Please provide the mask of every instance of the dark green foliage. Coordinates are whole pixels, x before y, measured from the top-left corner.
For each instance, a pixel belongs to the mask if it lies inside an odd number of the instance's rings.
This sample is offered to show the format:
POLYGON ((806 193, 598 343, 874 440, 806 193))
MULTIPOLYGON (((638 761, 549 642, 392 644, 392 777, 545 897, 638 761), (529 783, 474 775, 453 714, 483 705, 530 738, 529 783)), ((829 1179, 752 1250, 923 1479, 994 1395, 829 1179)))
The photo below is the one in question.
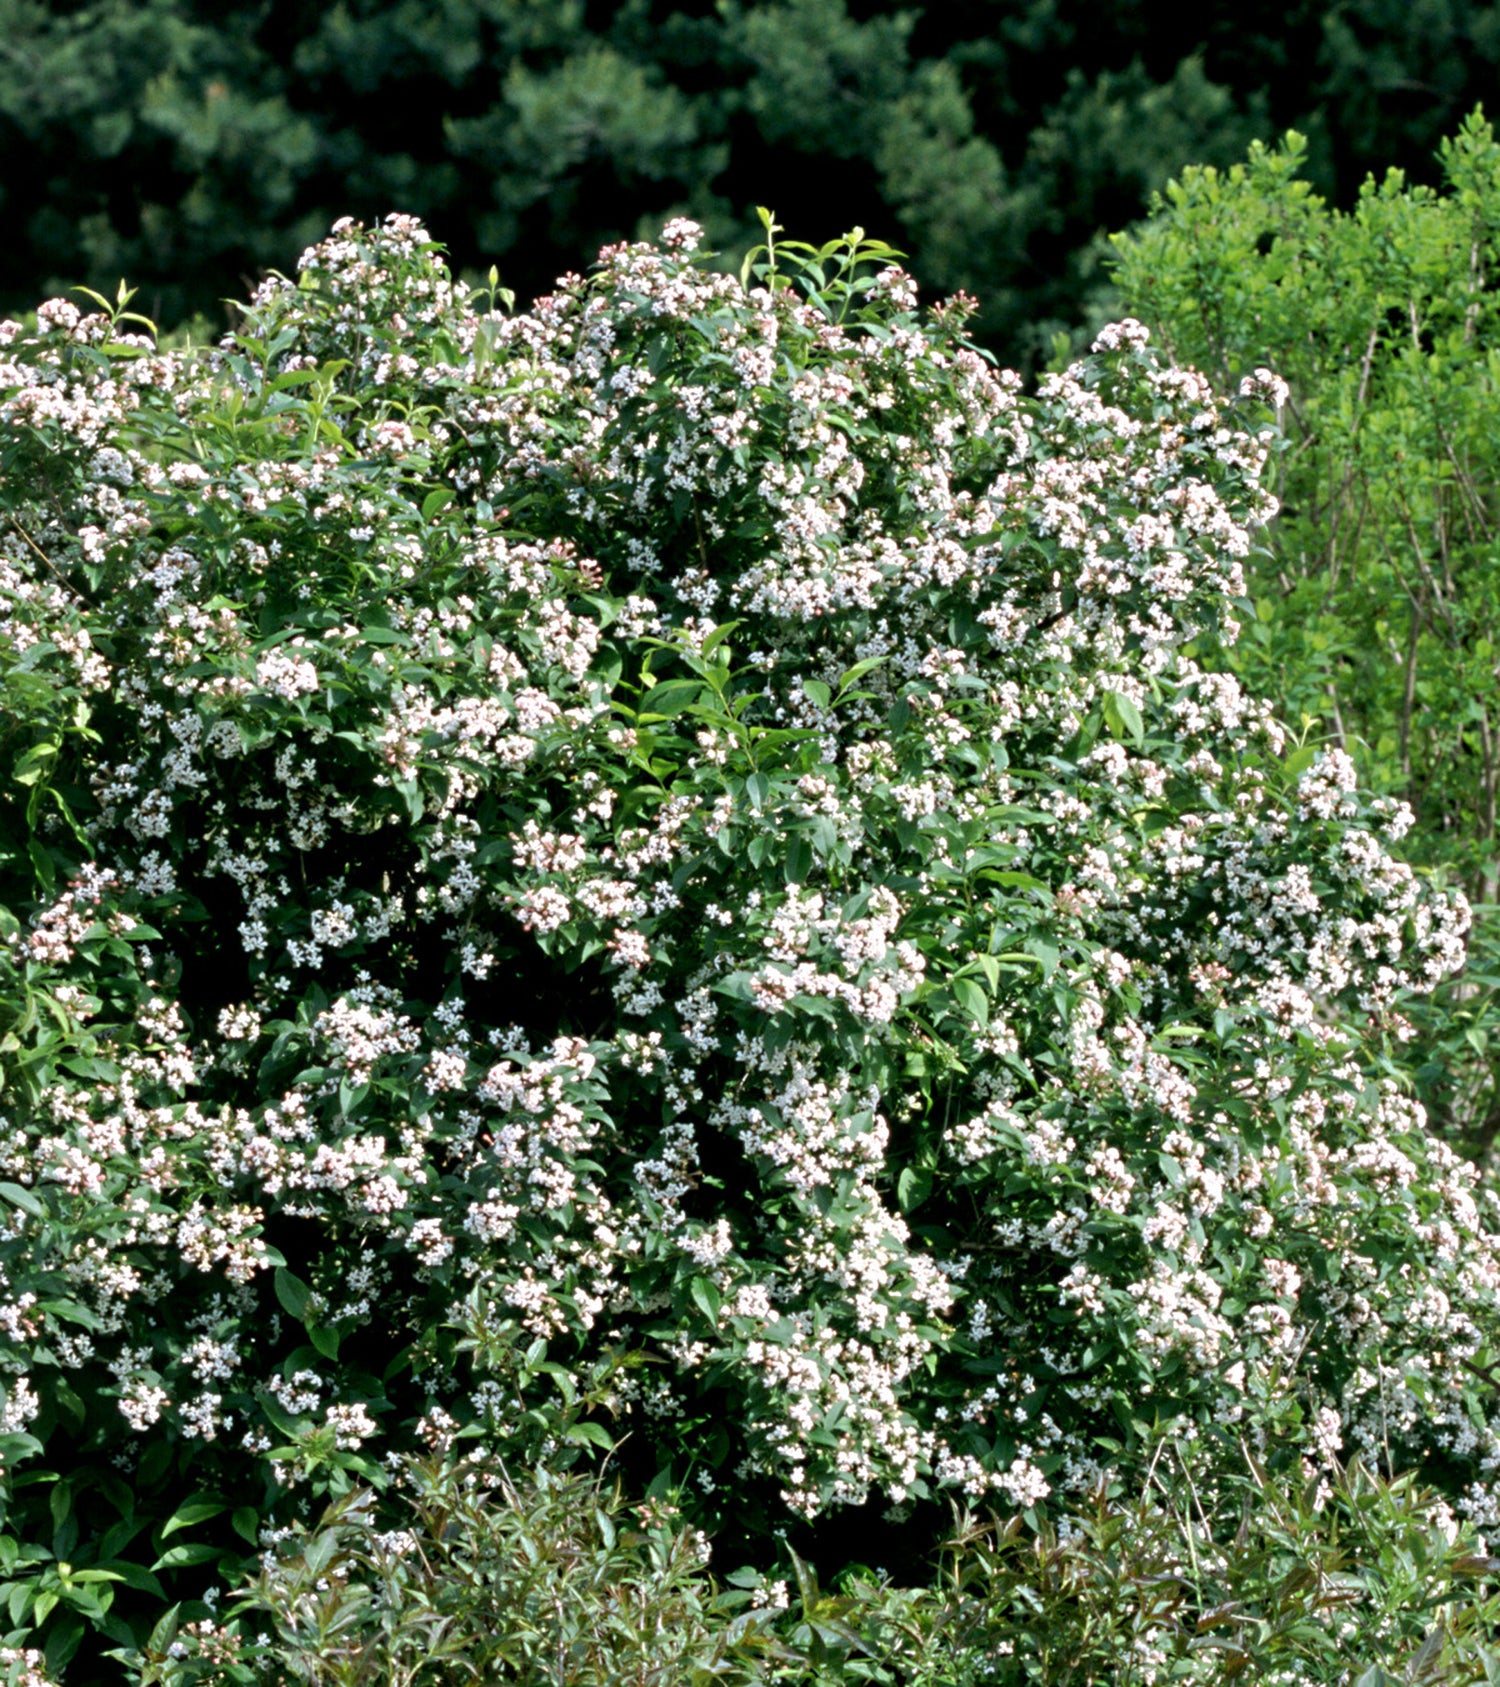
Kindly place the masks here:
POLYGON ((734 1615, 749 1594, 720 1596, 706 1574, 707 1539, 682 1522, 674 1504, 658 1495, 632 1506, 617 1485, 542 1468, 516 1480, 503 1465, 432 1460, 407 1472, 399 1529, 382 1529, 373 1490, 354 1490, 332 1505, 315 1530, 298 1532, 244 1592, 239 1610, 260 1618, 261 1643, 238 1644, 238 1623, 225 1632, 208 1623, 170 1621, 142 1652, 123 1654, 143 1684, 306 1682, 339 1687, 503 1681, 521 1687, 747 1687, 771 1677, 758 1666, 790 1651, 767 1632, 772 1611, 734 1615))
POLYGON ((1104 295, 1100 232, 1138 217, 1148 195, 1188 161, 1229 163, 1252 138, 1293 123, 1310 134, 1314 181, 1347 195, 1372 165, 1425 169, 1439 137, 1486 88, 1500 51, 1493 9, 1454 0, 1398 8, 1383 0, 1271 8, 1083 5, 1076 0, 970 0, 922 9, 821 0, 677 6, 646 0, 345 0, 331 7, 290 0, 211 4, 204 0, 0 0, 0 204, 8 234, 0 262, 0 311, 80 282, 111 292, 122 274, 143 287, 143 306, 166 325, 207 314, 340 215, 379 216, 396 206, 443 223, 460 269, 499 263, 508 284, 527 297, 607 240, 656 230, 671 213, 690 212, 733 262, 754 240, 754 205, 773 202, 795 232, 859 222, 920 254, 919 279, 940 291, 964 286, 986 299, 980 338, 1028 362, 1104 295))

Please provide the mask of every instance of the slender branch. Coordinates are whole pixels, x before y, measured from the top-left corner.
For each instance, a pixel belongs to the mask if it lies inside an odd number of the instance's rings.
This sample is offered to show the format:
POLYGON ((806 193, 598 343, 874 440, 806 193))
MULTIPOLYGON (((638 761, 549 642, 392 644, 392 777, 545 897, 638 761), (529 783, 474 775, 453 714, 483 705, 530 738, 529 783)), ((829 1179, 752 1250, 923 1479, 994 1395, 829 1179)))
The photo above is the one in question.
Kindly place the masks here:
POLYGON ((35 539, 20 522, 13 512, 7 512, 6 518, 11 528, 17 533, 45 567, 65 589, 86 603, 93 604, 88 594, 66 576, 42 549, 35 539))
POLYGON ((1418 649, 1424 611, 1421 602, 1413 600, 1405 663, 1402 712, 1400 723, 1400 756, 1403 778, 1410 794, 1412 772, 1410 748, 1411 727, 1414 710, 1415 689, 1418 649))

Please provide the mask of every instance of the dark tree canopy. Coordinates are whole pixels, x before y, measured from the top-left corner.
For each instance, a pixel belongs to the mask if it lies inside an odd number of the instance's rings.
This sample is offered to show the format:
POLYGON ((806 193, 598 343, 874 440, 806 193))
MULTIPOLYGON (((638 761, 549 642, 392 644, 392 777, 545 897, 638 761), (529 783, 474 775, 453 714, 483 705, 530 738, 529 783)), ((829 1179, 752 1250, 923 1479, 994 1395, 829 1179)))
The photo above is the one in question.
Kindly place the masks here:
POLYGON ((980 336, 1010 357, 1032 359, 1104 291, 1100 235, 1139 216, 1150 193, 1187 162, 1231 163, 1250 140, 1294 125, 1309 135, 1314 185, 1347 198, 1368 170, 1396 164, 1427 175, 1436 142, 1485 91, 1500 51, 1495 10, 1460 0, 1395 7, 1382 0, 1313 7, 1169 6, 963 0, 924 10, 833 0, 674 5, 644 0, 344 0, 331 8, 295 0, 87 0, 79 5, 0 0, 0 144, 9 165, 0 194, 8 236, 0 261, 0 308, 19 309, 79 281, 112 294, 121 276, 142 287, 142 304, 167 325, 220 305, 342 214, 381 215, 396 205, 442 224, 459 268, 498 267, 525 298, 605 241, 655 231, 671 214, 692 213, 729 255, 753 240, 755 204, 771 203, 794 233, 859 223, 913 253, 920 281, 933 290, 971 289, 986 301, 980 336))

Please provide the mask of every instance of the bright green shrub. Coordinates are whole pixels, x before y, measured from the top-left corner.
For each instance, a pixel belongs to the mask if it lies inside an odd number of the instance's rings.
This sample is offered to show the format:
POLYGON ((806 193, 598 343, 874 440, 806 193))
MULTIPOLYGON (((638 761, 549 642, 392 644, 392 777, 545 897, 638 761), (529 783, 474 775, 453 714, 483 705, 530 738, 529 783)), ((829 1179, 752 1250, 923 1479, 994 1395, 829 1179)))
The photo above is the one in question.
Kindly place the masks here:
POLYGON ((1500 1669, 1500 1652, 1491 1646, 1500 1602, 1485 1585, 1500 1567, 1457 1536, 1448 1507, 1405 1477, 1389 1483, 1354 1463, 1326 1484, 1269 1483, 1252 1462, 1234 1476, 1244 1508, 1239 1526, 1215 1538, 1204 1524, 1190 1467, 1165 1448, 1143 1492, 1083 1508, 1033 1531, 1016 1518, 1003 1523, 966 1517, 944 1550, 942 1574, 932 1589, 901 1590, 857 1580, 842 1597, 814 1601, 815 1621, 857 1637, 822 1664, 788 1667, 787 1682, 878 1682, 883 1687, 1145 1687, 1168 1682, 1188 1687, 1254 1682, 1260 1687, 1362 1687, 1491 1681, 1500 1669))
MULTIPOLYGON (((1157 204, 1156 220, 1116 242, 1116 280, 1129 306, 1154 328, 1171 354, 1228 383, 1268 363, 1288 382, 1287 449, 1277 460, 1275 486, 1283 508, 1249 574, 1257 615, 1224 663, 1255 693, 1278 698, 1287 720, 1307 723, 1312 742, 1337 742, 1353 755, 1365 782, 1410 804, 1416 819, 1408 848, 1416 859, 1445 866, 1479 904, 1500 898, 1500 719, 1494 706, 1500 631, 1500 373, 1494 276, 1500 220, 1500 148, 1479 112, 1441 152, 1449 192, 1410 186, 1397 171, 1369 181, 1349 214, 1327 207, 1300 177, 1307 149, 1297 134, 1228 171, 1188 170, 1157 204)), ((1475 964, 1420 1043, 1423 1088, 1438 1097, 1449 1129, 1478 1152, 1500 1133, 1500 1071, 1493 1056, 1500 1031, 1500 932, 1491 916, 1476 933, 1475 964)))
POLYGON ((1494 565, 1496 465, 1495 230, 1500 217, 1500 147, 1478 113, 1442 151, 1449 193, 1409 186, 1398 172, 1369 182, 1350 214, 1328 208, 1299 178, 1306 149, 1297 135, 1228 172, 1189 171, 1170 188, 1154 222, 1117 241, 1117 282, 1175 355, 1227 383, 1272 360, 1291 390, 1284 418, 1290 445, 1275 467, 1283 507, 1253 576, 1266 621, 1240 642, 1234 662, 1247 681, 1278 688, 1293 722, 1305 713, 1348 742, 1372 781, 1402 794, 1416 812, 1416 839, 1458 867, 1471 894, 1493 900, 1500 877, 1495 844, 1500 755, 1490 718, 1500 609, 1494 565))
POLYGON ((625 1431, 628 1469, 682 1484, 693 1525, 763 1555, 772 1531, 873 1499, 922 1520, 942 1494, 1036 1515, 1147 1467, 1159 1427, 1177 1436, 1206 1512, 1234 1511, 1242 1442, 1276 1479, 1330 1471, 1338 1449, 1418 1465, 1481 1527, 1497 1520, 1488 1383, 1500 1246, 1472 1177, 1378 1070, 1407 1002, 1459 964, 1467 910, 1391 857, 1400 806, 1364 799, 1342 754, 1290 761, 1270 712, 1184 650, 1230 622, 1264 495, 1266 379, 1226 402, 1123 325, 1031 400, 963 344, 964 300, 925 314, 877 244, 763 252, 751 287, 705 269, 684 223, 511 318, 453 284, 422 228, 399 216, 374 231, 347 224, 255 295, 240 333, 216 352, 159 352, 125 320, 49 301, 0 361, 0 678, 7 700, 3 1135, 4 1585, 15 1643, 139 1645, 167 1602, 191 1622, 279 1533, 413 1453, 469 1443, 554 1473, 625 1431))

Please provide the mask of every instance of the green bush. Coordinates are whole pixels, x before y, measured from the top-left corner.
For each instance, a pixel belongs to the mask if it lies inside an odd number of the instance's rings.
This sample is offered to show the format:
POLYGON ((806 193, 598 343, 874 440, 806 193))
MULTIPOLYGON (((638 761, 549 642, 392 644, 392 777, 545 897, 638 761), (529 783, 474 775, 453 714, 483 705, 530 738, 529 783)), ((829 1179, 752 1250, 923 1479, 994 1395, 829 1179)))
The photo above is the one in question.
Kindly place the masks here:
MULTIPOLYGON (((1116 284, 1172 355, 1230 383, 1269 363, 1290 385, 1275 486, 1283 508, 1249 574, 1257 614, 1239 644, 1220 659, 1256 694, 1274 696, 1311 742, 1335 742, 1352 754, 1367 785, 1406 801, 1416 817, 1408 848, 1416 859, 1443 867, 1486 909, 1500 897, 1500 724, 1494 705, 1500 601, 1500 479, 1500 387, 1497 383, 1496 231, 1500 226, 1500 146, 1478 112, 1441 151, 1448 192, 1410 186, 1398 172, 1368 181, 1351 213, 1328 208, 1301 178, 1307 148, 1299 135, 1229 171, 1189 170, 1168 191, 1151 224, 1117 242, 1116 284)), ((1424 1020, 1417 1076, 1446 1126, 1471 1152, 1486 1153, 1499 1132, 1500 932, 1491 913, 1476 931, 1473 967, 1424 1020)))
POLYGON ((1216 1536, 1200 1508, 1190 1464, 1165 1445, 1144 1489, 1132 1497, 1103 1498, 1032 1531, 1018 1517, 1003 1522, 965 1517, 945 1548, 942 1574, 933 1588, 906 1591, 858 1581, 841 1600, 818 1602, 815 1621, 844 1628, 851 1643, 810 1648, 786 1673, 787 1682, 877 1682, 886 1687, 1140 1687, 1166 1682, 1202 1687, 1249 1681, 1271 1687, 1361 1687, 1492 1681, 1500 1674, 1500 1652, 1490 1646, 1500 1609, 1492 1584, 1500 1562, 1474 1554, 1443 1502, 1405 1478, 1390 1483, 1354 1463, 1315 1483, 1271 1482, 1252 1460, 1235 1474, 1243 1510, 1237 1527, 1216 1536), (822 1666, 810 1653, 833 1654, 822 1666))
POLYGON ((1382 1073, 1408 1002, 1460 963, 1467 909, 1391 856, 1400 805, 1360 794, 1347 756, 1285 751, 1272 713, 1190 652, 1232 622, 1264 494, 1269 379, 1226 402, 1123 324, 1031 399, 963 342, 964 300, 923 313, 887 249, 854 236, 816 251, 767 242, 738 282, 694 256, 695 228, 605 251, 595 272, 512 317, 454 283, 421 226, 397 216, 373 231, 348 223, 250 301, 242 329, 217 349, 160 351, 126 312, 47 302, 0 356, 0 670, 9 776, 1 792, 4 1048, 0 1603, 55 1669, 142 1645, 167 1604, 195 1623, 285 1530, 428 1451, 482 1450, 558 1479, 623 1436, 624 1474, 680 1489, 689 1524, 764 1565, 782 1532, 869 1502, 935 1527, 947 1496, 1041 1518, 1106 1484, 1140 1485, 1166 1432, 1187 1452, 1205 1517, 1237 1517, 1245 1447, 1274 1483, 1332 1471, 1341 1450, 1425 1474, 1478 1527, 1498 1520, 1488 1382, 1500 1242, 1472 1176, 1382 1073))
POLYGON ((1461 1538, 1449 1507, 1405 1478, 1390 1483, 1354 1464, 1315 1482, 1274 1485, 1252 1461, 1238 1475, 1244 1505, 1238 1527, 1216 1538, 1198 1506, 1190 1466, 1165 1443, 1135 1497, 1103 1495, 1040 1528, 960 1513, 931 1585, 899 1588, 878 1573, 854 1568, 830 1589, 794 1554, 785 1577, 733 1571, 722 1589, 707 1575, 708 1541, 681 1521, 663 1493, 634 1506, 601 1480, 539 1471, 517 1481, 502 1467, 422 1461, 406 1473, 396 1527, 380 1528, 375 1494, 364 1489, 335 1504, 312 1531, 294 1531, 222 1621, 179 1624, 169 1615, 132 1666, 140 1687, 304 1682, 387 1687, 497 1680, 523 1687, 785 1683, 785 1687, 1066 1687, 1253 1682, 1269 1687, 1494 1681, 1500 1653, 1486 1644, 1500 1615, 1500 1597, 1485 1589, 1500 1567, 1461 1538))
POLYGON ((654 1497, 634 1506, 593 1478, 540 1470, 517 1482, 504 1467, 431 1461, 412 1470, 405 1528, 380 1529, 373 1490, 355 1490, 331 1507, 311 1533, 298 1532, 245 1592, 230 1623, 198 1623, 183 1630, 169 1617, 133 1664, 143 1687, 157 1681, 277 1681, 403 1687, 419 1682, 501 1681, 521 1687, 740 1687, 764 1679, 758 1661, 789 1652, 765 1632, 770 1610, 738 1620, 712 1590, 704 1570, 709 1547, 703 1534, 674 1522, 668 1501, 654 1497), (240 1639, 241 1620, 248 1612, 266 1613, 265 1638, 248 1647, 240 1639))

